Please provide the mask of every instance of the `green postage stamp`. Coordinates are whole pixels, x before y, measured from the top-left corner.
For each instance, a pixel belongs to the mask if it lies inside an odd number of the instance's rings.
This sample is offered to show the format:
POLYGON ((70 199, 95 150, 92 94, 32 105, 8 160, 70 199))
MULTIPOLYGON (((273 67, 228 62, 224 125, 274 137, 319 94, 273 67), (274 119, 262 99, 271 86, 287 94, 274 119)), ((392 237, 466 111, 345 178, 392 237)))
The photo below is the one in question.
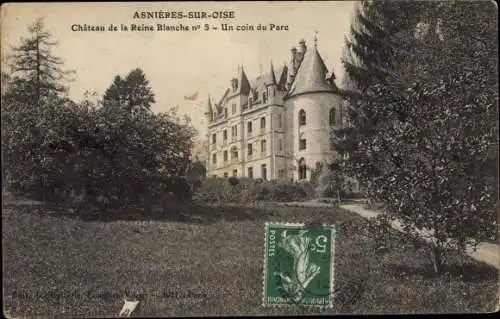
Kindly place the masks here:
POLYGON ((263 306, 270 306, 297 305, 305 306, 332 307, 332 303, 334 280, 334 264, 335 230, 334 226, 307 226, 303 224, 281 223, 266 223, 265 232, 265 253, 263 306))

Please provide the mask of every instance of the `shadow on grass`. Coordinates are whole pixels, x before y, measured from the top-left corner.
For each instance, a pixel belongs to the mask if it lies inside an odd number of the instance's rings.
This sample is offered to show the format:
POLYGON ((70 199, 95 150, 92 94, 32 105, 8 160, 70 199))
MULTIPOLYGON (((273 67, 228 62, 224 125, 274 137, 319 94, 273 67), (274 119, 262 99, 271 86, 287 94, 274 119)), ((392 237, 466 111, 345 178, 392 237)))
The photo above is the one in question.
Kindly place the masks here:
POLYGON ((399 264, 393 264, 389 265, 389 269, 396 278, 404 278, 410 276, 420 276, 427 279, 434 279, 447 278, 458 279, 464 282, 479 283, 493 281, 498 281, 499 274, 497 269, 489 265, 482 263, 473 263, 455 264, 451 264, 443 265, 441 275, 436 275, 431 264, 424 264, 419 267, 399 264))
POLYGON ((140 206, 114 207, 97 207, 88 205, 80 206, 72 204, 46 203, 26 206, 13 204, 9 205, 4 205, 4 208, 9 208, 22 207, 37 215, 79 219, 85 221, 99 221, 103 222, 126 221, 164 221, 181 222, 201 224, 211 224, 221 220, 232 221, 263 220, 274 215, 271 211, 264 209, 254 207, 240 206, 228 206, 208 205, 192 202, 186 203, 172 202, 161 207, 157 206, 150 209, 140 206))

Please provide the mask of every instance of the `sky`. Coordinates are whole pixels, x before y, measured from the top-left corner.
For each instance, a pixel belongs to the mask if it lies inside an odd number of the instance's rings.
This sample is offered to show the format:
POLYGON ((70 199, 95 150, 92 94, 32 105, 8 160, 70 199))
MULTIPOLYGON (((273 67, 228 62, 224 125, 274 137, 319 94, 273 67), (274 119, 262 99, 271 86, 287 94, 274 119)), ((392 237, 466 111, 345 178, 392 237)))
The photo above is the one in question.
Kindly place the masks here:
POLYGON ((355 1, 290 2, 204 2, 78 3, 9 3, 1 7, 1 36, 2 70, 10 47, 19 45, 21 38, 28 36, 27 27, 39 17, 43 17, 46 28, 58 42, 51 52, 63 59, 65 68, 76 71, 68 94, 76 101, 81 101, 85 91, 95 91, 101 96, 116 75, 124 75, 138 67, 144 71, 155 94, 156 102, 152 108, 154 112, 166 111, 172 107, 178 107, 179 113, 188 115, 202 136, 206 130, 206 123, 203 113, 209 95, 217 101, 237 73, 238 65, 242 64, 247 75, 251 79, 268 70, 271 59, 276 67, 290 61, 290 49, 303 39, 310 48, 316 33, 318 49, 329 69, 335 71, 338 85, 344 73, 340 61, 345 36, 349 29, 355 1), (151 12, 155 11, 172 12, 234 12, 234 18, 222 19, 164 19, 134 19, 135 12, 151 12), (222 23, 234 26, 260 25, 287 25, 289 30, 275 31, 221 31, 222 23), (155 31, 107 31, 109 24, 131 26, 131 24, 153 26, 155 31), (157 24, 193 26, 200 25, 200 31, 156 31, 157 24), (74 24, 104 26, 107 30, 103 32, 83 31, 71 31, 74 24), (191 96, 198 92, 196 101, 186 100, 184 96, 191 96), (205 23, 218 30, 204 31, 205 23))

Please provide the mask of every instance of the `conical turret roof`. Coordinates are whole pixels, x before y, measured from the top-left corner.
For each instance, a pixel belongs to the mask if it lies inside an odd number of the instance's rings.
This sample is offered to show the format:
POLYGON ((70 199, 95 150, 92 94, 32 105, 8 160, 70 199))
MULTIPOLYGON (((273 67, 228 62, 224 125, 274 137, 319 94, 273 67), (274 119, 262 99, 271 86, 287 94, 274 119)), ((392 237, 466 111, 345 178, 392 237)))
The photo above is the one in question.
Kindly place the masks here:
POLYGON ((287 95, 287 98, 300 94, 315 92, 335 92, 335 90, 328 82, 327 78, 328 70, 315 45, 312 49, 307 50, 304 59, 299 68, 296 76, 287 95))

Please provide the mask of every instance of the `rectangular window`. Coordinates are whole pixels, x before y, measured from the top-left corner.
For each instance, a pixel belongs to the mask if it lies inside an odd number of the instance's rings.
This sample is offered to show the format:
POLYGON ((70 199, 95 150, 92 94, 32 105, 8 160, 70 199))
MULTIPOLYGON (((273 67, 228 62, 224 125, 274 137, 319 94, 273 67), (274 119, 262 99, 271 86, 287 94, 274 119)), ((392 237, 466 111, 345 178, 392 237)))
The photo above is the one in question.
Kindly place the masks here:
POLYGON ((236 105, 234 102, 232 105, 232 114, 234 115, 236 112, 236 105))
POLYGON ((262 140, 261 143, 261 153, 264 153, 265 154, 267 150, 267 144, 266 140, 262 140))
POLYGON ((216 133, 212 134, 212 144, 216 144, 216 134, 214 134, 216 133))
POLYGON ((231 128, 232 141, 234 141, 232 142, 236 141, 237 137, 237 125, 233 125, 231 128))
POLYGON ((228 153, 229 152, 225 151, 223 153, 223 159, 225 163, 228 159, 228 153))
POLYGON ((238 151, 234 151, 232 154, 232 158, 233 160, 237 160, 238 158, 238 151))
POLYGON ((233 170, 232 176, 236 177, 237 175, 237 169, 233 170))
POLYGON ((266 118, 264 117, 262 117, 260 121, 260 125, 261 129, 265 129, 266 125, 266 118))
POLYGON ((212 163, 215 164, 216 164, 216 160, 217 158, 216 154, 213 154, 212 157, 212 163))
POLYGON ((253 167, 249 167, 248 170, 248 176, 249 178, 253 178, 253 167))
POLYGON ((247 147, 247 153, 250 157, 253 153, 252 144, 248 144, 247 147))
POLYGON ((278 127, 281 128, 282 128, 282 116, 280 113, 278 120, 278 127))
POLYGON ((223 133, 223 140, 226 141, 227 139, 227 130, 224 130, 223 133))
POLYGON ((224 115, 227 119, 228 113, 228 112, 227 108, 224 108, 224 115))
POLYGON ((261 167, 261 176, 263 180, 267 180, 267 166, 266 164, 262 164, 261 167))
POLYGON ((299 150, 305 150, 306 148, 306 139, 300 139, 299 144, 299 150))
POLYGON ((252 122, 251 121, 247 123, 248 133, 251 133, 252 131, 252 122))
POLYGON ((283 150, 282 139, 279 139, 278 142, 278 151, 282 152, 281 151, 283 150))

